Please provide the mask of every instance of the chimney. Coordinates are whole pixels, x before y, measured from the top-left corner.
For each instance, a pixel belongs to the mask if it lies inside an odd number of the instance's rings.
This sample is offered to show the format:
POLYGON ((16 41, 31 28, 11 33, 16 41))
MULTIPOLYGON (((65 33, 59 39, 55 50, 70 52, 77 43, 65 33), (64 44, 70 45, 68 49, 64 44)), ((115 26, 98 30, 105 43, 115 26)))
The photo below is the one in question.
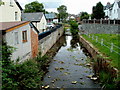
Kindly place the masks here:
POLYGON ((107 5, 110 5, 110 2, 107 2, 107 5))

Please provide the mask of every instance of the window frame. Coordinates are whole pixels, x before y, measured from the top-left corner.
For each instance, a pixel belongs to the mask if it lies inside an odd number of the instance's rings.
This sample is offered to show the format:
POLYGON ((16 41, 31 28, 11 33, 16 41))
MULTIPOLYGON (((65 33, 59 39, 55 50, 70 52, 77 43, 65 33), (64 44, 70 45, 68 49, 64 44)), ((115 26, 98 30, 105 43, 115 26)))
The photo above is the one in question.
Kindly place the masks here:
POLYGON ((15 12, 15 19, 17 22, 18 18, 18 12, 15 12))
POLYGON ((24 43, 28 41, 27 38, 27 30, 23 31, 22 32, 22 42, 24 43))
POLYGON ((15 37, 14 35, 15 39, 14 38, 15 41, 15 45, 19 44, 19 41, 18 32, 14 32, 15 37))

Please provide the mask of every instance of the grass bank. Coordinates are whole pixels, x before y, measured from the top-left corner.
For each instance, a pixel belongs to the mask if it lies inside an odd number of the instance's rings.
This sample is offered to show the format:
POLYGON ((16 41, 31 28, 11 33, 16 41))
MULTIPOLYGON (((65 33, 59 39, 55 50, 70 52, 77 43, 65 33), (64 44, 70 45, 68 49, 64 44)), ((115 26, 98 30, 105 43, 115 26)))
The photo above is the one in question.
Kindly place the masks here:
MULTIPOLYGON (((120 69, 120 65, 119 67, 120 63, 120 59, 119 61, 120 56, 120 54, 119 56, 120 50, 117 48, 120 47, 120 41, 119 43, 120 37, 120 35, 116 34, 91 34, 87 35, 83 34, 82 36, 87 40, 93 44, 93 46, 97 48, 99 52, 100 52, 106 57, 107 57, 106 59, 110 61, 110 65, 118 69, 119 71, 120 69), (117 52, 119 53, 112 52, 114 51, 111 52, 111 43, 112 43, 116 46, 112 47, 112 51, 113 50, 117 52), (97 36, 97 40, 96 38, 97 36)), ((119 88, 120 82, 120 71, 118 74, 117 78, 115 77, 116 78, 112 77, 112 75, 106 70, 100 70, 99 75, 100 82, 102 83, 104 89, 105 88, 110 88, 108 89, 113 88, 119 88)), ((95 65, 93 66, 96 66, 95 69, 97 68, 96 63, 100 60, 93 60, 95 65)))
MULTIPOLYGON (((108 57, 108 58, 111 62, 111 65, 117 68, 120 68, 120 64, 119 66, 120 62, 120 59, 119 61, 120 55, 114 52, 111 52, 110 49, 108 49, 111 48, 111 44, 112 42, 115 46, 120 47, 120 41, 119 43, 120 37, 120 35, 116 34, 90 34, 90 38, 89 35, 83 35, 85 34, 81 35, 87 40, 91 42, 99 51, 100 52, 104 55, 108 57), (103 45, 101 45, 101 39, 103 39, 103 42, 107 47, 106 47, 103 45), (96 43, 96 35, 98 38, 96 43), (92 36, 92 35, 94 35, 93 39, 92 36), (110 48, 106 48, 108 47, 109 47, 110 48)), ((113 50, 114 50, 119 53, 120 53, 120 50, 118 48, 114 47, 113 46, 113 50)))

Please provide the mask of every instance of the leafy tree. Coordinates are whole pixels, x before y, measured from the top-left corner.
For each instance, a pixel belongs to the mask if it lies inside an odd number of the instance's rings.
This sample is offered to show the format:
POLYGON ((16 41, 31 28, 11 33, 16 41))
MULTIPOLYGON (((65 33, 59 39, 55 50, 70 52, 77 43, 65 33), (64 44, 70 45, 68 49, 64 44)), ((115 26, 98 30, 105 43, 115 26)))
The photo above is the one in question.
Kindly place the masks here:
POLYGON ((99 19, 104 18, 105 14, 103 10, 104 8, 104 7, 101 2, 98 2, 95 7, 94 5, 93 8, 92 19, 95 18, 95 19, 99 19))
POLYGON ((70 27, 71 25, 70 31, 73 36, 76 36, 78 33, 78 25, 76 21, 72 20, 70 22, 70 27))
POLYGON ((89 14, 86 12, 82 12, 80 17, 81 21, 84 19, 89 19, 89 14))
POLYGON ((26 13, 39 12, 44 12, 45 14, 45 10, 43 4, 38 2, 39 1, 35 1, 30 3, 25 5, 25 8, 24 12, 26 13))
POLYGON ((44 56, 42 58, 41 55, 37 55, 39 56, 33 59, 31 59, 20 64, 16 64, 11 61, 11 56, 14 49, 13 47, 9 46, 4 42, 3 41, 1 48, 2 46, 2 63, 0 60, 0 65, 2 65, 2 89, 5 90, 9 89, 18 90, 27 90, 33 88, 39 88, 42 84, 42 78, 45 72, 46 66, 45 66, 48 61, 48 58, 44 56))
POLYGON ((68 17, 67 8, 65 5, 62 5, 58 7, 57 10, 59 12, 58 16, 60 20, 59 21, 61 21, 61 20, 64 21, 66 21, 64 20, 68 17))

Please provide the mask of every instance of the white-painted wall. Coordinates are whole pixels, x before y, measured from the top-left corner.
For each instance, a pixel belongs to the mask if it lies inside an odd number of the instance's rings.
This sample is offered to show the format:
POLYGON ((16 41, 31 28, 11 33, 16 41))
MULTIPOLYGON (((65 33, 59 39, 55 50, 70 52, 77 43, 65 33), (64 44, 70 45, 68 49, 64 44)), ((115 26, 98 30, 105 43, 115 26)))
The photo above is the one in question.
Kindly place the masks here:
POLYGON ((45 16, 43 14, 43 17, 42 17, 40 22, 37 22, 37 25, 36 22, 34 22, 32 23, 36 26, 40 33, 42 33, 44 28, 44 30, 46 30, 47 22, 45 16))
POLYGON ((47 22, 45 16, 43 14, 43 17, 42 17, 40 22, 38 26, 40 33, 41 33, 43 29, 46 30, 47 22))
POLYGON ((0 22, 4 22, 17 21, 21 21, 21 11, 17 5, 14 0, 1 0, 4 2, 4 5, 1 5, 0 8, 0 15, 1 19, 0 17, 0 22), (16 21, 15 18, 15 12, 17 12, 17 17, 18 17, 16 21), (13 4, 10 5, 10 1, 11 1, 13 1, 11 3, 13 4))
POLYGON ((104 10, 105 14, 105 16, 108 16, 110 20, 111 19, 120 19, 120 9, 117 2, 120 2, 120 0, 115 0, 114 4, 111 11, 110 9, 104 10))
POLYGON ((5 38, 7 42, 7 44, 15 48, 17 49, 13 52, 11 59, 14 60, 18 59, 18 56, 21 60, 21 61, 25 60, 31 57, 31 33, 29 24, 28 24, 24 26, 23 26, 12 31, 8 32, 5 34, 5 38), (28 34, 27 38, 27 42, 23 43, 22 38, 22 31, 24 31, 27 30, 27 36, 28 34), (15 44, 15 32, 18 32, 19 37, 18 35, 19 44, 15 44))
POLYGON ((116 1, 113 6, 111 19, 119 19, 118 16, 118 12, 119 14, 118 9, 119 11, 118 3, 116 1))
POLYGON ((58 19, 53 19, 54 24, 55 23, 58 23, 58 19))

